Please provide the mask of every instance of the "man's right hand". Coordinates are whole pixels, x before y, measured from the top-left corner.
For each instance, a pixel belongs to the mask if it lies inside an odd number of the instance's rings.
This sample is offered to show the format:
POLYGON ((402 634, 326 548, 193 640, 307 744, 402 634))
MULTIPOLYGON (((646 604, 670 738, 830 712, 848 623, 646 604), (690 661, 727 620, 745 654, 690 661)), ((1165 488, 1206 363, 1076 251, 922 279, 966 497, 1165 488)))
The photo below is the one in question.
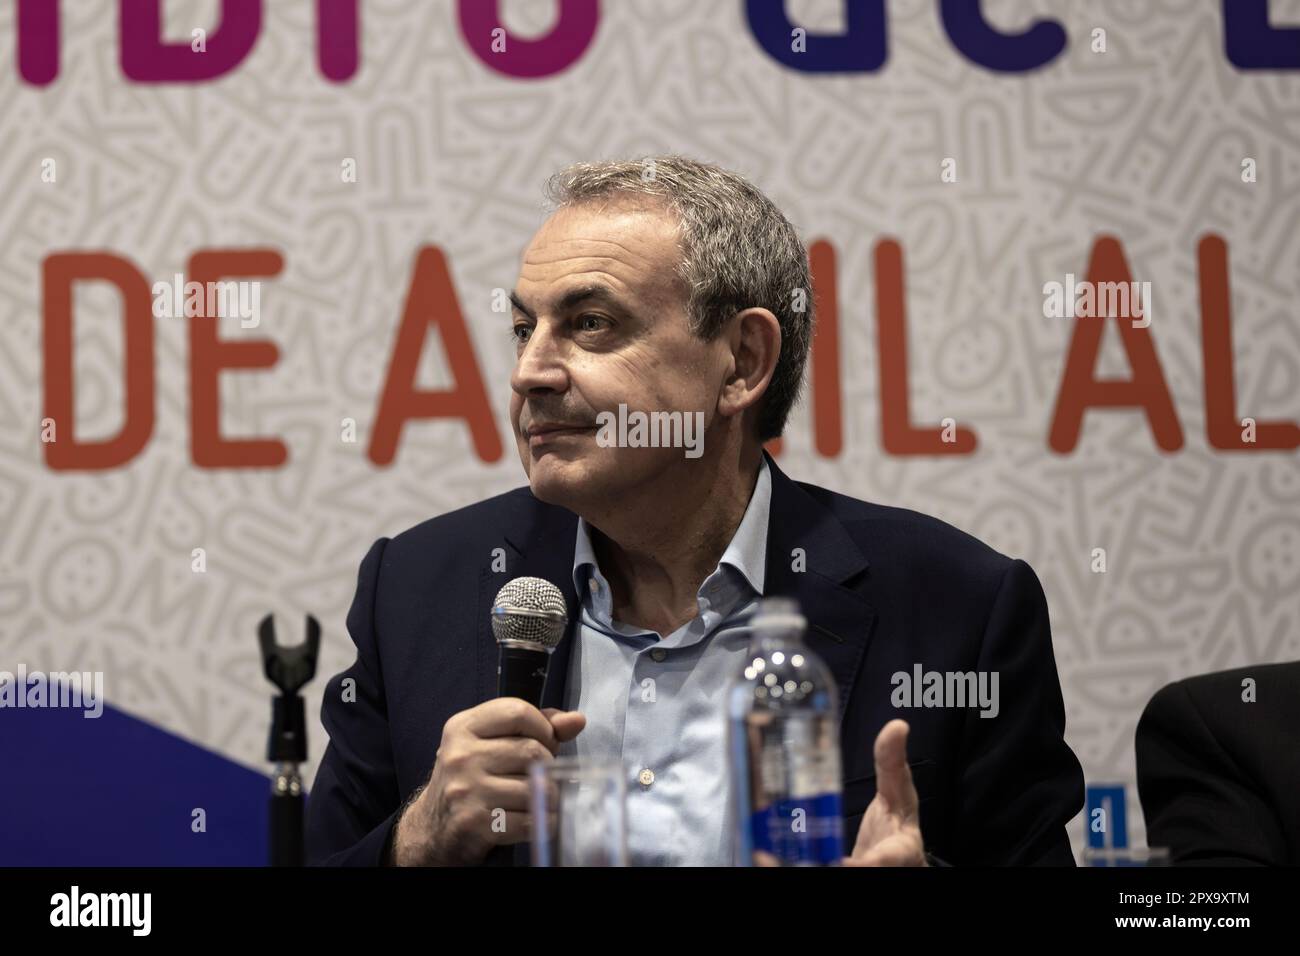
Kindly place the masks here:
POLYGON ((421 792, 400 816, 393 839, 392 862, 400 866, 439 865, 472 865, 481 863, 495 846, 530 840, 528 766, 535 760, 553 760, 560 743, 573 739, 585 727, 586 717, 577 711, 567 712, 552 708, 541 711, 522 699, 497 698, 453 715, 445 724, 431 777, 421 792))

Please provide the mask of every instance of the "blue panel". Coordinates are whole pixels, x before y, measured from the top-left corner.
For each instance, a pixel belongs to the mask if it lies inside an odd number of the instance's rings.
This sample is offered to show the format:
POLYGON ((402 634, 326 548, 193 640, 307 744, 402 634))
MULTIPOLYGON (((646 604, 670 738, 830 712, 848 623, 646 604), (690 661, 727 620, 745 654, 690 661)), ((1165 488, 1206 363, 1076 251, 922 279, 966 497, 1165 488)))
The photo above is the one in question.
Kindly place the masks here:
POLYGON ((79 708, 0 709, 0 764, 4 778, 0 788, 0 866, 264 866, 267 860, 269 778, 139 719, 105 705, 101 717, 87 720, 79 708), (206 833, 191 832, 192 811, 198 806, 206 810, 206 833))

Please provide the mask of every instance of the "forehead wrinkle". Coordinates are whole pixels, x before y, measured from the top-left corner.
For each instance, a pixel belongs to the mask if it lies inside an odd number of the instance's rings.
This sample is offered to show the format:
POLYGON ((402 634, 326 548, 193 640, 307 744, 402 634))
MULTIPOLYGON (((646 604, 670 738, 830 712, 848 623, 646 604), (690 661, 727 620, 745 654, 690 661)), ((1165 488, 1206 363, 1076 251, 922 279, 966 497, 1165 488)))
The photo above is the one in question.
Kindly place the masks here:
MULTIPOLYGON (((679 292, 680 279, 674 270, 670 270, 668 287, 663 286, 664 270, 656 266, 645 269, 645 265, 652 257, 646 250, 638 251, 613 239, 568 236, 551 239, 529 246, 521 266, 546 266, 560 262, 572 263, 579 268, 556 281, 583 279, 596 272, 604 284, 626 297, 631 296, 633 306, 657 307, 672 300, 673 293, 679 292), (575 244, 590 246, 610 246, 625 254, 621 256, 595 251, 585 254, 566 254, 558 248, 575 244), (619 268, 601 268, 614 265, 619 268)), ((675 236, 649 238, 643 244, 652 248, 659 245, 654 239, 668 238, 672 254, 681 255, 680 246, 675 236)), ((518 280, 532 284, 539 280, 529 278, 521 272, 518 280)), ((565 293, 561 290, 546 305, 554 305, 565 293)))
MULTIPOLYGON (((542 312, 552 312, 562 305, 569 307, 587 299, 605 302, 610 305, 633 311, 640 305, 631 286, 609 273, 587 270, 567 277, 578 280, 554 292, 542 303, 542 312), (600 276, 598 280, 586 278, 594 274, 600 276)), ((510 300, 517 308, 524 304, 517 288, 510 293, 510 300)), ((530 316, 535 313, 526 309, 520 309, 530 316)))
POLYGON ((551 262, 567 258, 601 258, 619 260, 623 258, 644 258, 646 253, 636 251, 627 245, 611 240, 577 238, 549 241, 529 249, 528 259, 543 262, 551 262), (623 253, 621 257, 615 254, 593 251, 576 255, 555 248, 552 257, 542 258, 539 254, 545 248, 561 247, 577 244, 585 246, 611 246, 623 253))
POLYGON ((577 262, 585 260, 594 260, 601 262, 617 263, 621 265, 630 265, 629 259, 621 258, 615 256, 593 255, 567 255, 561 254, 551 258, 540 258, 532 256, 525 259, 525 264, 546 265, 558 262, 577 262))
MULTIPOLYGON (((549 304, 556 302, 574 288, 580 288, 585 285, 602 286, 621 296, 647 296, 655 286, 656 270, 640 273, 636 272, 634 264, 618 258, 595 256, 580 256, 530 262, 526 260, 525 265, 542 265, 555 261, 583 263, 581 267, 547 284, 553 286, 560 282, 565 286, 553 295, 549 304), (605 263, 623 267, 619 269, 601 268, 605 263), (631 274, 619 274, 627 273, 629 269, 633 270, 631 274)), ((521 272, 519 278, 521 283, 534 282, 521 272)))
MULTIPOLYGON (((612 245, 630 255, 639 255, 627 245, 616 240, 602 237, 577 235, 578 236, 561 236, 547 239, 544 245, 559 246, 576 243, 600 245, 612 245)), ((667 236, 652 229, 649 235, 642 239, 643 244, 648 245, 656 244, 656 240, 667 239, 675 248, 679 245, 675 228, 667 236)))

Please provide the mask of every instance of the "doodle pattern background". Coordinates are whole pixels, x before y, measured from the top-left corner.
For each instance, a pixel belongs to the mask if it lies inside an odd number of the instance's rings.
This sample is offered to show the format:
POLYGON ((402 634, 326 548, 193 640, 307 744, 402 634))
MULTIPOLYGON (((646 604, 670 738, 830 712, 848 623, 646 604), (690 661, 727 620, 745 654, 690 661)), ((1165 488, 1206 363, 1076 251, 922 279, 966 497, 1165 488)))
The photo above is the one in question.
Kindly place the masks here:
MULTIPOLYGON (((374 538, 523 483, 505 419, 512 349, 506 317, 491 311, 492 289, 511 285, 521 250, 543 215, 539 188, 548 172, 573 160, 679 151, 744 171, 779 203, 808 239, 829 238, 838 253, 845 450, 833 460, 813 452, 808 404, 795 412, 781 465, 796 476, 861 497, 930 512, 1033 564, 1047 591, 1072 743, 1091 781, 1133 781, 1133 727, 1144 703, 1162 683, 1205 670, 1300 657, 1300 471, 1295 453, 1220 454, 1205 442, 1195 244, 1208 231, 1230 244, 1239 411, 1266 420, 1300 418, 1300 76, 1238 73, 1225 61, 1217 2, 989 2, 989 19, 1010 30, 1046 13, 1065 23, 1071 45, 1051 67, 1025 76, 995 76, 968 63, 945 38, 931 0, 889 3, 890 61, 875 75, 810 78, 778 67, 753 42, 739 4, 644 0, 604 4, 597 38, 574 68, 539 82, 491 73, 462 44, 452 4, 389 0, 363 3, 361 71, 350 84, 329 84, 316 69, 314 3, 267 2, 261 35, 249 58, 222 80, 191 86, 137 86, 122 77, 111 5, 64 3, 62 74, 44 90, 18 83, 12 45, 0 51, 0 325, 0 666, 104 671, 109 703, 262 770, 268 696, 255 651, 255 623, 269 609, 292 634, 308 609, 324 623, 323 676, 352 661, 344 623, 359 561, 374 538), (290 464, 272 472, 203 471, 189 462, 187 348, 182 320, 156 320, 157 421, 151 443, 128 467, 101 473, 51 473, 41 449, 41 262, 52 250, 107 249, 131 259, 151 280, 170 278, 197 248, 272 246, 285 253, 285 271, 264 286, 260 329, 223 323, 223 336, 274 339, 282 353, 275 369, 222 376, 224 434, 282 436, 290 464), (1057 456, 1045 443, 1071 326, 1042 317, 1042 283, 1085 272, 1090 245, 1101 233, 1120 236, 1135 276, 1155 286, 1154 338, 1187 440, 1181 452, 1160 453, 1140 412, 1092 411, 1075 452, 1057 456), (376 468, 364 453, 418 246, 435 243, 446 253, 507 453, 486 466, 460 423, 408 424, 392 467, 376 468), (980 434, 975 455, 951 459, 888 457, 880 447, 872 245, 889 235, 905 248, 913 419, 930 424, 950 415, 980 434), (960 182, 940 183, 939 162, 956 156, 960 182), (1108 53, 1088 50, 1093 26, 1108 29, 1108 53), (1259 183, 1241 183, 1242 157, 1258 159, 1259 183), (1090 573, 1091 548, 1107 548, 1108 573, 1090 573), (357 158, 358 183, 340 183, 339 163, 357 158), (357 419, 358 443, 338 440, 343 417, 357 419), (193 547, 207 549, 208 573, 190 572, 193 547), (42 158, 58 161, 58 183, 40 182, 42 158)), ((77 290, 78 435, 107 436, 121 425, 121 330, 116 293, 90 285, 77 290)), ((215 23, 216 2, 166 3, 168 38, 215 23)), ((548 31, 552 4, 504 2, 503 20, 522 37, 548 31)), ((788 11, 811 31, 837 27, 840 3, 801 0, 788 11)), ((322 676, 308 697, 313 774, 326 737, 318 722, 322 676)), ((435 335, 422 358, 422 383, 449 384, 435 335)), ((1107 333, 1102 374, 1127 372, 1115 335, 1107 333)), ((1300 24, 1300 2, 1273 3, 1273 20, 1300 24)), ((3 6, 0 36, 14 37, 14 5, 3 6)))

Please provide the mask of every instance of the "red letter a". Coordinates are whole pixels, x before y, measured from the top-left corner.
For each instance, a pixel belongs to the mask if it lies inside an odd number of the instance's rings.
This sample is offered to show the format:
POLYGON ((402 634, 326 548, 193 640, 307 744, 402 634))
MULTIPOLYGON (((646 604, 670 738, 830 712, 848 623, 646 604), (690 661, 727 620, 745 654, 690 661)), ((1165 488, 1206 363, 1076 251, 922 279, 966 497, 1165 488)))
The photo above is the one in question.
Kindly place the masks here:
MULTIPOLYGON (((1058 453, 1068 453, 1076 447, 1084 413, 1090 407, 1138 407, 1144 409, 1158 446, 1167 452, 1182 448, 1183 435, 1148 328, 1134 326, 1133 315, 1111 316, 1096 315, 1076 318, 1049 436, 1049 446, 1058 453), (1134 377, 1126 380, 1099 380, 1094 377, 1105 320, 1115 318, 1134 377)), ((1102 282, 1130 283, 1131 277, 1120 243, 1114 237, 1101 236, 1094 245, 1086 278, 1096 290, 1102 282)), ((1096 295, 1099 311, 1102 296, 1096 295)), ((1129 311, 1135 311, 1130 300, 1129 311)))
POLYGON ((419 252, 372 435, 369 456, 375 464, 386 465, 393 460, 403 424, 411 418, 462 418, 468 424, 478 458, 488 463, 500 459, 503 451, 478 367, 443 255, 435 247, 425 247, 419 252), (415 384, 419 362, 429 325, 437 325, 443 341, 454 386, 444 391, 416 391, 415 384))

